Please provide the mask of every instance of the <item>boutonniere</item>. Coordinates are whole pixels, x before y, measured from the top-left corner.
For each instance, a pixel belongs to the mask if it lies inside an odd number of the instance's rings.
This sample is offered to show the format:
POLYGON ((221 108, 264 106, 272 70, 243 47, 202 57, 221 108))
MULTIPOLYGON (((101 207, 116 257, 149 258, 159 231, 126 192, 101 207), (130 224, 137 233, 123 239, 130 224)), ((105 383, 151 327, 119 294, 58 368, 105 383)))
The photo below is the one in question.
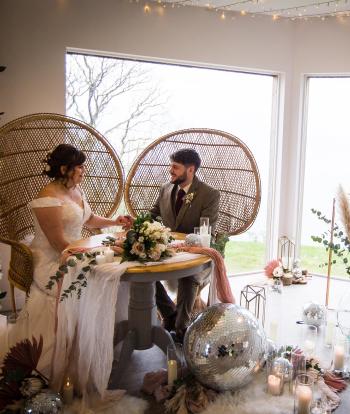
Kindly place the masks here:
POLYGON ((191 204, 192 200, 193 201, 195 194, 196 193, 192 192, 187 194, 186 194, 183 199, 183 201, 184 201, 186 205, 191 204))

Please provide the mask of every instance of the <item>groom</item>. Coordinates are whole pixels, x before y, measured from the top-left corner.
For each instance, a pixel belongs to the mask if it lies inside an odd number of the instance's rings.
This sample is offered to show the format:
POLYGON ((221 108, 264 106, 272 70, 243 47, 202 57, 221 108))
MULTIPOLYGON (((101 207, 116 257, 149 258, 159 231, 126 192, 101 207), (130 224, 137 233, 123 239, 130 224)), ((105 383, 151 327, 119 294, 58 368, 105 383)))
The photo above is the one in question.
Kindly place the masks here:
MULTIPOLYGON (((165 226, 175 232, 188 233, 193 233, 195 227, 199 227, 201 217, 209 217, 209 221, 213 235, 218 216, 220 192, 198 179, 195 174, 202 163, 198 153, 192 149, 182 149, 170 155, 170 182, 164 185, 161 189, 157 200, 150 212, 153 218, 160 216, 165 226)), ((164 328, 170 331, 175 329, 177 338, 181 341, 190 321, 193 307, 199 287, 206 283, 210 274, 209 268, 199 274, 180 279, 178 284, 177 303, 176 307, 169 297, 164 287, 160 282, 156 282, 156 302, 164 320, 164 328)))

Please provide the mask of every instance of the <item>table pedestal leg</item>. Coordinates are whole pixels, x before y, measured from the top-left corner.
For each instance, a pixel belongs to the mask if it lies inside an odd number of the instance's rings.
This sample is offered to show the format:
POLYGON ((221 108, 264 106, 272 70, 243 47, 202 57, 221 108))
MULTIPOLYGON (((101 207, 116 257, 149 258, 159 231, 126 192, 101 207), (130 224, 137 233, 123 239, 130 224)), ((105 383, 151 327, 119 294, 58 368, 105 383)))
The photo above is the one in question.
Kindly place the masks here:
POLYGON ((121 378, 121 375, 128 365, 132 354, 136 347, 136 332, 132 330, 129 330, 126 335, 124 339, 122 347, 120 353, 118 363, 115 370, 113 370, 113 375, 117 378, 117 382, 118 384, 118 380, 121 378))
POLYGON ((155 344, 166 354, 167 350, 167 346, 174 343, 170 334, 160 326, 157 317, 155 298, 155 282, 147 282, 143 283, 135 282, 130 282, 130 294, 128 314, 128 321, 122 321, 117 324, 114 345, 116 345, 120 342, 123 341, 118 363, 113 373, 116 378, 120 378, 122 373, 129 363, 133 350, 143 350, 151 348, 155 344))
POLYGON ((154 344, 157 345, 167 356, 167 345, 171 345, 175 346, 174 343, 173 339, 169 332, 159 326, 153 326, 152 329, 152 339, 154 344))

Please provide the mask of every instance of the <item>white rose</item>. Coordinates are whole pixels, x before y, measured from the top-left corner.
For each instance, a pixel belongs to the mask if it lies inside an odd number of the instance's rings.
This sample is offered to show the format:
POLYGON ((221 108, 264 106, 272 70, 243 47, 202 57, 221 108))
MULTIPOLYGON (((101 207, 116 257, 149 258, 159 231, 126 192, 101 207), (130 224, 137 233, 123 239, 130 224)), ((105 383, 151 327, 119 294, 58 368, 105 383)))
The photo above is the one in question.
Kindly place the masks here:
POLYGON ((283 273, 283 269, 280 265, 279 267, 276 267, 273 271, 273 275, 274 277, 278 277, 279 278, 283 276, 284 272, 283 273))
POLYGON ((149 253, 149 257, 154 260, 159 260, 161 256, 161 252, 160 245, 156 245, 155 247, 151 249, 149 253))
POLYGON ((144 244, 138 242, 134 242, 134 245, 133 243, 132 248, 133 252, 141 257, 141 253, 144 253, 145 249, 144 244))

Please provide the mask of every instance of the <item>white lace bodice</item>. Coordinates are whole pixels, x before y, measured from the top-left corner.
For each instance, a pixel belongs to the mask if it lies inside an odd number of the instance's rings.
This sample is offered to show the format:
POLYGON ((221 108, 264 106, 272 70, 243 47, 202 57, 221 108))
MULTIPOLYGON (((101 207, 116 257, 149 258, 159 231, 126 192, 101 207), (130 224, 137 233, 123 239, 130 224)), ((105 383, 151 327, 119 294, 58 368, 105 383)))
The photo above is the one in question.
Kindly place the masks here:
MULTIPOLYGON (((30 202, 29 205, 33 209, 48 207, 62 207, 62 217, 64 238, 70 243, 81 238, 81 233, 84 223, 88 220, 91 215, 91 208, 83 196, 83 208, 73 201, 64 201, 60 199, 52 197, 41 197, 30 202)), ((60 253, 52 247, 42 230, 34 212, 34 219, 35 235, 30 247, 33 253, 34 265, 34 280, 39 288, 44 288, 48 281, 50 276, 54 274, 59 264, 60 253)))
MULTIPOLYGON (((81 238, 81 233, 84 223, 88 220, 91 215, 91 210, 85 199, 83 197, 83 203, 84 207, 82 208, 76 203, 72 201, 70 202, 63 201, 57 198, 51 197, 43 197, 41 198, 35 199, 29 203, 29 204, 32 209, 46 207, 62 207, 63 230, 65 239, 72 242, 81 238)), ((48 240, 41 228, 34 213, 35 236, 32 243, 32 247, 37 246, 41 248, 48 244, 48 240)))

